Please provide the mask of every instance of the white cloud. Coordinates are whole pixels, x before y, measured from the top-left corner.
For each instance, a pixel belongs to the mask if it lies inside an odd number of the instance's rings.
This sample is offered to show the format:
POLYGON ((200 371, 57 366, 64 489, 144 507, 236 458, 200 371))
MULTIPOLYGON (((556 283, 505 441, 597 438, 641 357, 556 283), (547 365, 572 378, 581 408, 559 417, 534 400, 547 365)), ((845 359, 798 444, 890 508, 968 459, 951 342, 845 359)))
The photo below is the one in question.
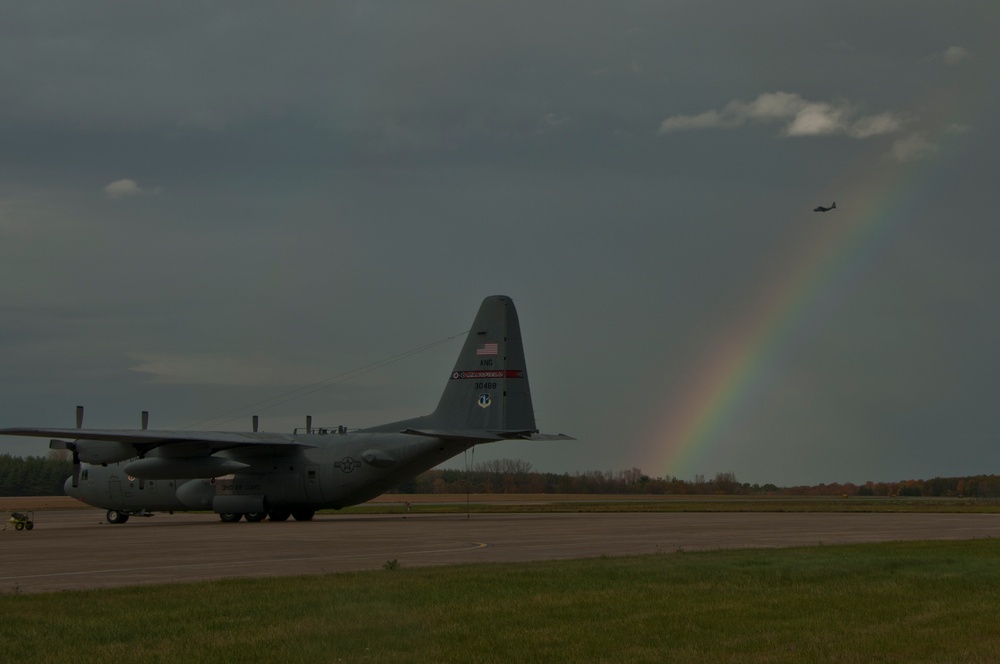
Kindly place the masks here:
POLYGON ((860 118, 851 125, 848 130, 848 134, 856 138, 865 138, 882 134, 893 133, 902 129, 904 124, 901 118, 888 112, 885 112, 877 115, 860 118))
MULTIPOLYGON (((844 111, 833 108, 830 104, 822 103, 810 103, 794 113, 790 123, 785 126, 783 133, 787 136, 806 136, 827 135, 836 133, 844 127, 844 111)), ((773 118, 779 121, 786 118, 777 117, 773 118)))
POLYGON ((310 384, 324 379, 314 370, 288 364, 279 361, 260 358, 243 358, 205 355, 135 354, 131 354, 136 363, 130 370, 140 373, 148 374, 154 383, 169 384, 242 386, 285 386, 310 384))
POLYGON ((737 126, 732 120, 724 120, 718 111, 710 110, 695 116, 673 116, 663 121, 660 128, 659 133, 664 134, 674 131, 679 131, 693 129, 725 127, 737 126))
POLYGON ((906 137, 895 140, 889 154, 896 161, 902 163, 911 161, 928 156, 936 151, 936 147, 921 134, 913 134, 906 137))
POLYGON ((960 46, 951 46, 944 51, 943 56, 944 62, 948 65, 957 65, 973 57, 972 52, 965 48, 960 46))
POLYGON ((576 120, 569 116, 559 117, 552 113, 548 113, 540 120, 539 127, 536 131, 536 134, 542 134, 566 129, 578 124, 576 120))
POLYGON ((104 187, 105 194, 110 198, 116 199, 128 196, 147 195, 154 195, 160 193, 160 187, 150 188, 146 188, 140 187, 133 179, 121 179, 110 183, 104 187))
POLYGON ((782 135, 792 137, 843 134, 856 138, 864 138, 899 131, 904 123, 902 117, 889 112, 868 116, 858 116, 858 108, 846 101, 827 102, 806 100, 798 93, 779 92, 763 93, 752 101, 732 100, 720 111, 712 109, 692 116, 676 115, 664 120, 659 130, 660 136, 675 131, 716 128, 736 128, 749 122, 772 123, 783 123, 782 135))

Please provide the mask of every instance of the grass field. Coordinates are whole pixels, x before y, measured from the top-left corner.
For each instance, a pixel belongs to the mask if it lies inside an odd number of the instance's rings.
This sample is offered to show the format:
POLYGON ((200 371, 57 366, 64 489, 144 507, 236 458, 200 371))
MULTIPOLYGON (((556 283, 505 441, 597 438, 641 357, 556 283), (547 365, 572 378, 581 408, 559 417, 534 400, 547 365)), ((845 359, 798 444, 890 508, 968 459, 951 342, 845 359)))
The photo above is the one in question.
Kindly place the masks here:
POLYGON ((508 500, 477 501, 474 496, 468 503, 460 496, 451 497, 450 502, 434 495, 435 500, 414 500, 408 504, 383 500, 341 510, 342 513, 546 513, 569 512, 879 512, 962 513, 1000 513, 1000 502, 962 499, 849 498, 721 497, 692 496, 688 497, 640 497, 605 495, 601 496, 576 495, 567 497, 548 495, 533 498, 514 495, 501 496, 508 500))
POLYGON ((1000 539, 954 542, 926 542, 671 554, 563 562, 408 569, 386 561, 385 569, 372 572, 19 596, 16 589, 0 596, 0 660, 24 662, 127 661, 462 662, 1000 662, 1000 539))

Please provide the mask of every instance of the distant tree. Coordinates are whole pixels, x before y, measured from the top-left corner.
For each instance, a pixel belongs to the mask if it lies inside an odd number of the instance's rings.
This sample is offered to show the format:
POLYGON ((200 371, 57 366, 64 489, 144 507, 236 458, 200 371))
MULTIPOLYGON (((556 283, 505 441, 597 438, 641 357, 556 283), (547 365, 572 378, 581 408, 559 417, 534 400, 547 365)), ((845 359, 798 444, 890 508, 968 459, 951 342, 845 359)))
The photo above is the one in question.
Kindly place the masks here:
POLYGON ((735 473, 731 472, 717 473, 713 482, 714 486, 714 492, 723 494, 732 495, 738 493, 741 487, 736 478, 735 473))
POLYGON ((14 457, 10 455, 0 455, 0 496, 17 496, 62 495, 64 480, 72 474, 72 463, 64 459, 37 457, 14 457))

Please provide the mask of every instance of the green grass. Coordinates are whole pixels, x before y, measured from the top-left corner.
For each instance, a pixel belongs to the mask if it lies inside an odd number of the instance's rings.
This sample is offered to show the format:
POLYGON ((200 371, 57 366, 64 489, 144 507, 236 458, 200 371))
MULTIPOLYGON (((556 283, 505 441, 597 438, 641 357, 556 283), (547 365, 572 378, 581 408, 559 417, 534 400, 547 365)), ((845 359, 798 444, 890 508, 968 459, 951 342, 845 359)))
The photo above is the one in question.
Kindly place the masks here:
POLYGON ((981 501, 961 499, 852 498, 771 498, 749 497, 688 498, 656 500, 602 499, 591 501, 559 501, 558 495, 552 495, 544 502, 516 502, 516 496, 512 496, 512 502, 487 503, 483 502, 466 503, 463 497, 457 495, 454 501, 446 503, 414 502, 408 508, 401 503, 371 503, 343 509, 340 513, 378 514, 413 513, 538 513, 592 512, 876 512, 961 513, 1000 513, 1000 503, 993 501, 981 501))
POLYGON ((374 572, 26 595, 10 591, 0 597, 0 660, 25 662, 138 661, 497 662, 1000 662, 1000 539, 953 542, 915 542, 768 550, 738 550, 525 564, 411 568, 390 564, 374 572))

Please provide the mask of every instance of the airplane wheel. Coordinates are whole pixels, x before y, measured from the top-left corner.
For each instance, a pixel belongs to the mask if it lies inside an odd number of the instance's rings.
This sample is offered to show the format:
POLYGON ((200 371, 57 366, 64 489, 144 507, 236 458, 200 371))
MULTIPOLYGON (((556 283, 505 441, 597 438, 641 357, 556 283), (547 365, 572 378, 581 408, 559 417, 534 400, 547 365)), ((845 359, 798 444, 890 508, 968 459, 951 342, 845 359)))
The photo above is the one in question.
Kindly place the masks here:
POLYGON ((291 516, 291 512, 287 510, 280 509, 276 509, 268 512, 268 516, 270 520, 278 522, 285 521, 291 516))
POLYGON ((292 512, 293 518, 297 521, 307 521, 311 520, 315 514, 315 510, 296 510, 292 512))
POLYGON ((248 513, 244 515, 246 521, 251 522, 259 522, 264 520, 267 516, 267 512, 259 512, 257 513, 248 513))
POLYGON ((228 523, 234 523, 239 521, 244 515, 240 513, 225 513, 219 515, 221 521, 228 523))
POLYGON ((120 524, 125 523, 130 516, 126 513, 115 510, 109 510, 106 517, 108 524, 120 524))

